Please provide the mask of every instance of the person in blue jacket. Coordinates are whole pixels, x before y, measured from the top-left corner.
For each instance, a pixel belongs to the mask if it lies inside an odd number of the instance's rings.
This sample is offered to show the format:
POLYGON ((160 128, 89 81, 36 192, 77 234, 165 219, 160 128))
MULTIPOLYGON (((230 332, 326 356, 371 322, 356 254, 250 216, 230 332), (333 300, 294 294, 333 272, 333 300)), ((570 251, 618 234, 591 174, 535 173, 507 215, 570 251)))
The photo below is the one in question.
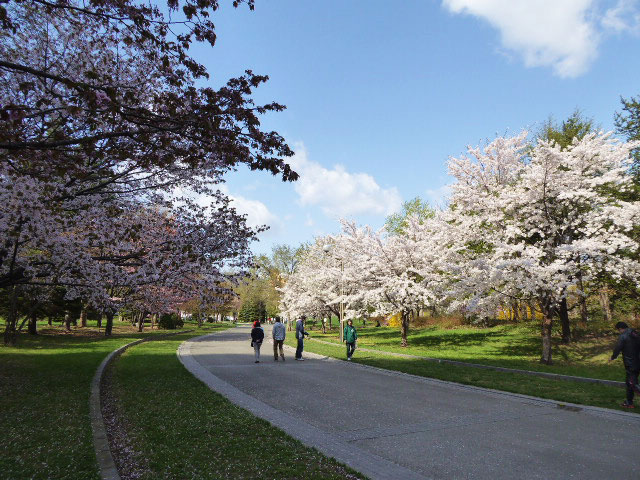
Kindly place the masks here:
POLYGON ((304 336, 309 336, 308 332, 306 332, 304 328, 304 323, 307 317, 301 316, 296 323, 296 332, 297 346, 295 356, 295 360, 303 361, 302 354, 304 346, 304 336))
POLYGON ((352 319, 349 319, 344 329, 344 333, 343 338, 346 344, 347 348, 347 360, 350 361, 356 347, 357 333, 356 329, 353 325, 352 319))

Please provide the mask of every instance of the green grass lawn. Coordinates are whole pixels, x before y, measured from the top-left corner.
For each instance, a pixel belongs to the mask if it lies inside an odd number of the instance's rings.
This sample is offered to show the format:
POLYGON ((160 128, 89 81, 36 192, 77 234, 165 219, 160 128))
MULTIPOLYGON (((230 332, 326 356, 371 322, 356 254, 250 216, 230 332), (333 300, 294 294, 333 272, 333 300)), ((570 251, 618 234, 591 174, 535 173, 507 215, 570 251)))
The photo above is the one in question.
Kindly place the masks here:
MULTIPOLYGON (((145 336, 168 333, 164 330, 146 330, 141 334, 128 324, 115 321, 114 335, 108 339, 98 332, 93 321, 87 328, 75 328, 68 334, 58 325, 49 328, 45 323, 39 323, 40 334, 36 336, 21 334, 16 347, 0 347, 0 424, 2 428, 0 436, 0 478, 13 479, 98 479, 98 468, 93 447, 89 416, 90 383, 98 366, 107 354, 122 345, 145 336)), ((185 329, 194 327, 186 324, 185 329)))
MULTIPOLYGON (((584 337, 578 341, 567 345, 560 344, 559 335, 554 338, 553 353, 553 365, 540 364, 541 342, 538 324, 504 325, 489 328, 461 328, 447 329, 436 327, 410 330, 408 338, 409 347, 400 347, 400 335, 399 328, 385 327, 362 327, 358 324, 358 346, 363 348, 496 366, 612 380, 624 381, 624 374, 621 361, 611 364, 607 363, 617 338, 617 334, 584 337)), ((338 330, 324 334, 317 330, 310 332, 314 338, 339 343, 338 330)))
POLYGON ((182 335, 143 344, 129 349, 113 364, 115 393, 118 398, 121 418, 125 419, 128 436, 139 453, 139 457, 146 459, 146 467, 140 478, 147 479, 183 479, 187 478, 208 479, 326 479, 365 478, 342 465, 303 445, 268 423, 235 406, 219 394, 215 393, 189 373, 178 360, 176 351, 180 343, 193 335, 182 335))
MULTIPOLYGON (((446 329, 432 328, 411 331, 408 348, 401 348, 399 330, 395 328, 358 328, 358 347, 380 350, 380 353, 357 350, 352 360, 367 365, 465 384, 524 394, 566 402, 617 409, 624 398, 624 389, 595 384, 547 379, 524 374, 508 373, 437 363, 416 359, 393 357, 382 352, 387 351, 500 366, 624 381, 624 373, 621 361, 609 365, 605 364, 616 336, 586 339, 573 345, 554 345, 556 365, 546 366, 538 363, 540 342, 532 326, 501 326, 487 329, 473 328, 446 329)), ((323 344, 310 340, 305 342, 305 350, 327 356, 344 359, 346 355, 344 344, 340 344, 335 330, 324 335, 318 331, 310 331, 313 338, 334 342, 336 346, 323 344)), ((294 335, 287 335, 287 344, 295 346, 294 335)))

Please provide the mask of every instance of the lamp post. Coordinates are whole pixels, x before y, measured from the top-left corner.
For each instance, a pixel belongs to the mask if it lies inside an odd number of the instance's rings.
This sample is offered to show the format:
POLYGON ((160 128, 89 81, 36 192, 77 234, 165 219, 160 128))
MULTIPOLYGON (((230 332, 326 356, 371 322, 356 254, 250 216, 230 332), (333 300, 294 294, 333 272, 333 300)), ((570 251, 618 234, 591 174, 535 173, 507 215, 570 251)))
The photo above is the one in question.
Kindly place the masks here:
MULTIPOLYGON (((340 261, 341 270, 340 287, 340 297, 339 312, 340 334, 340 341, 342 342, 344 339, 344 304, 343 300, 344 294, 344 283, 342 278, 344 271, 344 265, 342 257, 337 257, 340 261)), ((323 248, 325 253, 330 253, 332 246, 329 244, 325 244, 323 248)))

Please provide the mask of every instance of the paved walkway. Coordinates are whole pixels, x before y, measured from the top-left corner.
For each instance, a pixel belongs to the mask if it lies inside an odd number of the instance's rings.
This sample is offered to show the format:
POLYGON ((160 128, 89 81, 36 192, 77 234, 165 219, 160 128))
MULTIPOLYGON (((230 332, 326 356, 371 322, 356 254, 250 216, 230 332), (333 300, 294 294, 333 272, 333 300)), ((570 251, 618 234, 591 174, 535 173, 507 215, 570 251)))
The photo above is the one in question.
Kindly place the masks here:
POLYGON ((610 479, 640 479, 640 457, 638 448, 640 436, 640 415, 591 407, 576 411, 571 407, 559 408, 556 402, 416 377, 308 354, 306 362, 295 362, 290 348, 286 363, 273 361, 271 342, 264 341, 262 363, 254 364, 248 328, 237 328, 182 344, 179 354, 185 366, 212 388, 253 413, 266 419, 304 442, 368 475, 372 479, 610 479))

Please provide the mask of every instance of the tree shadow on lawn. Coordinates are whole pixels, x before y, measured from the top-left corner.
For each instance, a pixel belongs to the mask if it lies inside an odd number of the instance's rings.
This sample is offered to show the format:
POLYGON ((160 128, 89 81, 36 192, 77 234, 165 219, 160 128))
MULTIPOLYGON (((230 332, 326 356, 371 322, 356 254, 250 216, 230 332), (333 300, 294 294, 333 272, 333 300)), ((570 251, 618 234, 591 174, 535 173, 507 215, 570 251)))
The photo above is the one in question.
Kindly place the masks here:
MULTIPOLYGON (((408 337, 408 342, 410 347, 430 348, 446 346, 459 346, 466 347, 482 345, 488 342, 505 336, 505 333, 501 331, 473 331, 475 332, 444 331, 440 333, 430 333, 439 330, 430 328, 410 333, 408 337)), ((380 331, 375 334, 365 335, 360 337, 377 345, 400 346, 401 337, 399 330, 390 330, 380 331)))
POLYGON ((43 328, 39 330, 38 335, 30 335, 24 331, 20 333, 15 346, 5 347, 0 348, 0 353, 21 353, 21 351, 30 349, 47 350, 65 349, 79 347, 90 347, 106 341, 128 340, 133 341, 143 338, 153 338, 165 335, 177 334, 189 330, 195 330, 193 334, 205 334, 214 332, 224 328, 220 327, 197 328, 193 325, 187 325, 182 329, 171 330, 159 329, 146 329, 142 332, 138 332, 136 328, 130 328, 126 325, 119 325, 116 329, 114 325, 114 333, 110 336, 104 336, 104 329, 100 332, 93 327, 74 328, 70 333, 58 328, 43 328))

